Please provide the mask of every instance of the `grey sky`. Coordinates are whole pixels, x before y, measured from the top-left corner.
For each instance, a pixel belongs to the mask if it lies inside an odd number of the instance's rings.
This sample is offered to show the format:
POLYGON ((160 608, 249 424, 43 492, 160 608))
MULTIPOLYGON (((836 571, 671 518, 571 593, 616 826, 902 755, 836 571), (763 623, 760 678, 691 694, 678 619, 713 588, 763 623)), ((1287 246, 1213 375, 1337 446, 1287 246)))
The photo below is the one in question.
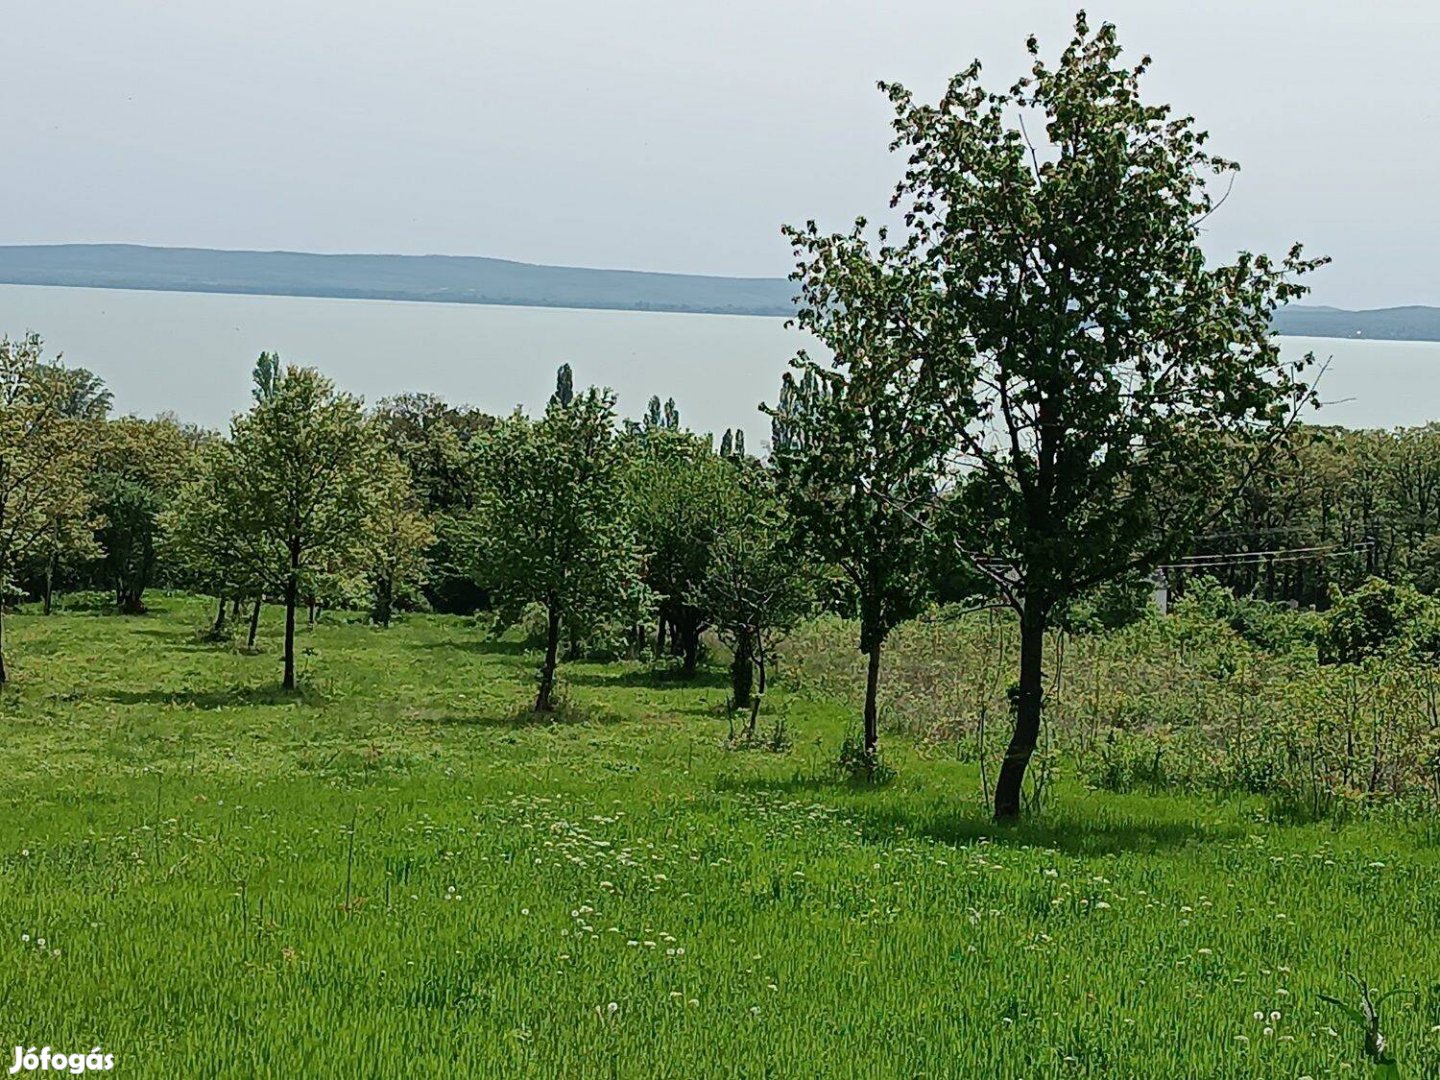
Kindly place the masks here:
MULTIPOLYGON (((117 241, 198 246, 492 255, 546 263, 779 276, 790 266, 778 224, 813 217, 835 228, 882 207, 899 164, 886 153, 888 107, 873 87, 877 78, 899 79, 929 97, 975 55, 998 84, 1020 72, 1025 34, 1036 31, 1050 56, 1062 48, 1076 3, 1047 0, 723 0, 506 0, 236 0, 15 0, 6 6, 6 68, 0 115, 7 153, 0 242, 117 241)), ((1296 238, 1337 261, 1315 279, 1315 302, 1354 306, 1440 302, 1432 255, 1439 246, 1440 116, 1434 70, 1440 6, 1432 0, 1121 0, 1088 6, 1093 20, 1114 20, 1128 49, 1156 57, 1150 93, 1196 115, 1218 151, 1243 163, 1236 190, 1209 232, 1216 254, 1243 246, 1279 250, 1296 238)))

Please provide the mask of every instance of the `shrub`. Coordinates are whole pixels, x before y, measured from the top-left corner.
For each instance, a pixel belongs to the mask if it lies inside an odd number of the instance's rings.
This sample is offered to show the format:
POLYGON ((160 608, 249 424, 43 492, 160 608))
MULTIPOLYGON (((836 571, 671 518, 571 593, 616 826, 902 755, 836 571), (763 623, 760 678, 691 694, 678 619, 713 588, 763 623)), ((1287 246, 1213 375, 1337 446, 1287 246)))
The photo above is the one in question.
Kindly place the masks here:
POLYGON ((896 775, 895 770, 883 761, 878 749, 871 751, 866 749, 862 742, 847 738, 842 745, 836 767, 842 778, 852 783, 876 786, 883 786, 893 781, 896 775))

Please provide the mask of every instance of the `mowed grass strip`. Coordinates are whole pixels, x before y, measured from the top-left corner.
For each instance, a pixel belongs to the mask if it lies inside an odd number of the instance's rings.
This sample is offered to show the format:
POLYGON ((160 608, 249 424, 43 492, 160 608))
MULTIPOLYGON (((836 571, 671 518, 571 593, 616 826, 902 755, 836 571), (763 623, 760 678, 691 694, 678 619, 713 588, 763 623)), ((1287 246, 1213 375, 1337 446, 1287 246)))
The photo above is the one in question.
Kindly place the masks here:
POLYGON ((765 708, 784 717, 794 746, 787 754, 725 750, 724 679, 717 671, 686 685, 644 664, 568 664, 559 723, 528 716, 536 656, 461 619, 410 617, 386 632, 328 617, 302 637, 303 694, 280 696, 274 637, 255 655, 199 642, 206 602, 169 595, 142 619, 71 613, 10 620, 15 681, 0 697, 9 760, 0 835, 0 1043, 78 1051, 101 1044, 124 1076, 410 1076, 422 1070, 460 1075, 609 1076, 1283 1077, 1365 1075, 1358 1037, 1318 995, 1345 992, 1344 971, 1418 995, 1389 1005, 1388 1036, 1410 1074, 1440 1076, 1440 856, 1419 830, 1378 823, 1275 827, 1249 802, 1092 794, 1065 780, 1041 819, 998 833, 980 809, 975 769, 939 752, 890 740, 900 779, 882 790, 853 789, 826 769, 856 719, 832 701, 785 692, 783 673, 765 708))

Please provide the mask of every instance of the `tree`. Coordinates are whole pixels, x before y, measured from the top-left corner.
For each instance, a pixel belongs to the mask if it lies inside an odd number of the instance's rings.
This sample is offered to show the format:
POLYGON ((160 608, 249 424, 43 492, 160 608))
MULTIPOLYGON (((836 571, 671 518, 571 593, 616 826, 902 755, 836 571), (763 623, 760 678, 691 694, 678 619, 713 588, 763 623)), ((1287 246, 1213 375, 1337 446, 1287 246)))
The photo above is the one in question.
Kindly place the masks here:
POLYGON ((62 354, 57 354, 55 361, 40 364, 34 374, 38 394, 51 402, 59 414, 68 419, 90 421, 105 421, 113 403, 113 395, 101 378, 86 368, 64 366, 61 362, 62 354))
MULTIPOLYGON (((52 366, 42 363, 43 341, 33 332, 20 339, 0 338, 0 585, 12 596, 17 590, 14 577, 22 565, 55 539, 58 529, 67 529, 88 517, 88 494, 85 483, 92 449, 83 420, 69 415, 65 395, 57 393, 52 366)), ((8 680, 4 654, 4 597, 0 597, 0 685, 8 680)))
POLYGON ((172 419, 145 420, 129 417, 105 422, 96 429, 98 447, 91 487, 100 523, 96 533, 104 571, 120 611, 133 614, 144 612, 143 594, 156 572, 161 545, 161 517, 178 489, 194 476, 196 447, 206 436, 196 430, 183 428, 172 419))
POLYGON ((551 711, 561 629, 570 619, 591 622, 624 604, 638 575, 638 559, 625 510, 621 472, 622 460, 615 433, 614 394, 592 388, 581 394, 565 393, 570 384, 568 367, 561 369, 556 392, 542 418, 534 421, 519 412, 498 423, 480 444, 477 461, 481 498, 470 535, 477 581, 492 591, 504 616, 514 619, 528 602, 542 605, 546 614, 546 648, 534 710, 551 711))
POLYGON ((708 612, 698 604, 699 588, 709 569, 716 541, 737 513, 741 494, 740 473, 733 464, 717 456, 709 439, 665 427, 648 431, 628 459, 624 472, 626 499, 637 542, 644 553, 644 580, 657 598, 657 654, 663 650, 667 629, 683 657, 683 672, 688 678, 696 672, 701 636, 710 623, 708 612))
POLYGON ((1019 615, 1021 644, 1013 733, 1001 766, 994 805, 997 819, 1020 815, 1024 776, 1041 732, 1044 636, 1055 611, 1093 586, 1160 564, 1182 548, 1236 477, 1243 478, 1309 397, 1300 377, 1306 363, 1284 363, 1269 328, 1274 308, 1306 292, 1296 278, 1319 265, 1295 247, 1281 260, 1243 252, 1229 265, 1209 266, 1199 244, 1201 223, 1218 207, 1210 186, 1237 166, 1208 152, 1193 120, 1141 101, 1140 84, 1150 62, 1125 67, 1112 25, 1092 32, 1083 13, 1057 66, 1048 65, 1030 38, 1031 73, 1003 92, 985 90, 977 61, 951 81, 937 106, 920 104, 901 85, 881 84, 895 109, 893 147, 906 155, 906 170, 892 202, 903 211, 904 239, 869 244, 862 219, 851 233, 823 237, 812 223, 790 237, 806 257, 864 265, 887 315, 866 381, 894 385, 944 421, 909 435, 921 446, 937 435, 970 517, 962 546, 1019 615))
POLYGON ((718 636, 731 650, 732 707, 739 709, 751 706, 757 665, 760 677, 759 693, 764 694, 768 661, 776 645, 813 607, 808 570, 797 554, 791 527, 778 501, 763 487, 764 479, 756 473, 746 477, 743 498, 714 543, 706 572, 689 601, 709 615, 718 636))
POLYGON ((386 458, 378 480, 385 495, 378 500, 365 525, 365 565, 371 590, 371 618, 378 625, 389 628, 395 603, 407 589, 420 586, 430 566, 425 554, 435 541, 435 533, 410 484, 407 469, 397 458, 386 458))
POLYGON ((566 363, 561 365, 557 371, 556 388, 550 399, 550 405, 569 406, 574 399, 573 373, 570 364, 566 363))
POLYGON ((234 471, 230 477, 235 528, 260 555, 260 566, 281 568, 280 588, 285 606, 283 689, 295 689, 295 611, 300 598, 321 576, 360 566, 364 525, 380 495, 376 483, 385 451, 377 429, 367 421, 359 399, 336 390, 332 382, 313 369, 279 365, 260 394, 261 370, 257 367, 257 401, 248 413, 235 417, 230 429, 234 471))
POLYGON ((746 457, 744 430, 727 428, 722 437, 719 451, 721 458, 735 458, 742 459, 746 457))
POLYGON ((166 557, 183 570, 191 585, 211 591, 217 598, 217 613, 209 635, 215 641, 226 637, 226 602, 238 604, 241 598, 253 598, 249 644, 252 648, 263 592, 284 577, 284 561, 262 533, 246 527, 248 489, 240 482, 238 461, 231 443, 218 441, 200 446, 193 478, 181 487, 160 518, 166 557))
POLYGON ((408 394, 381 400, 372 413, 392 451, 409 468, 410 484, 437 536, 426 552, 429 568, 424 580, 425 594, 434 610, 468 614, 484 606, 486 597, 473 581, 463 555, 461 522, 474 507, 478 493, 473 450, 476 439, 495 422, 492 416, 466 406, 452 406, 432 394, 408 394))
POLYGON ((804 296, 797 322, 827 345, 835 355, 835 370, 824 370, 802 352, 794 363, 802 377, 785 374, 776 408, 765 408, 772 417, 771 463, 801 546, 821 562, 839 569, 853 594, 859 621, 859 649, 868 657, 864 712, 864 751, 874 756, 878 745, 878 690, 882 644, 894 627, 920 613, 929 597, 933 568, 926 524, 937 499, 934 459, 917 451, 905 432, 915 423, 931 424, 932 419, 917 417, 900 395, 880 392, 846 376, 851 359, 886 341, 872 331, 870 319, 880 315, 864 306, 872 294, 866 279, 851 280, 849 268, 823 263, 807 266, 800 282, 804 296))

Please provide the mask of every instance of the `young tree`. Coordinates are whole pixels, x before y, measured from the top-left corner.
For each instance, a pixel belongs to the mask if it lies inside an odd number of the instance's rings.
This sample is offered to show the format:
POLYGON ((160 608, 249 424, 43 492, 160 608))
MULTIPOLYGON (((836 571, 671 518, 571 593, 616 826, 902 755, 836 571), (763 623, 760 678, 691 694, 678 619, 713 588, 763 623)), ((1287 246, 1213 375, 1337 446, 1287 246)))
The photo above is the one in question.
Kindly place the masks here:
POLYGON ((217 641, 225 637, 227 603, 235 602, 237 616, 240 598, 253 598, 249 645, 253 647, 261 599, 265 590, 284 576, 284 562, 264 535, 244 527, 246 492, 237 475, 239 466, 230 442, 217 441, 203 445, 198 451, 193 478, 181 487, 160 518, 165 556, 184 571, 184 577, 197 587, 212 591, 217 600, 217 612, 209 636, 217 641))
POLYGON ((592 388, 579 395, 572 393, 568 367, 561 369, 556 392, 542 418, 533 421, 519 412, 498 423, 481 444, 477 462, 482 495, 471 537, 477 580, 491 590, 502 611, 514 618, 526 603, 540 603, 547 613, 546 648, 535 706, 537 712, 550 712, 562 627, 570 619, 592 620, 623 605, 638 571, 638 560, 624 506, 620 453, 615 433, 614 395, 592 388))
POLYGON ((1032 72, 1005 92, 982 87, 978 61, 953 79, 937 106, 919 104, 903 86, 881 84, 895 108, 895 148, 906 154, 906 171, 892 201, 903 210, 904 241, 868 244, 861 221, 852 233, 826 238, 811 224, 791 237, 810 258, 872 264, 866 272, 890 298, 875 362, 916 401, 933 405, 972 519, 967 550, 1020 615, 1021 651, 1013 734, 996 783, 995 815, 1006 820, 1021 813, 1023 779, 1041 731, 1044 635, 1057 609, 1092 586, 1158 565, 1176 553, 1212 510, 1219 492, 1270 444, 1308 395, 1299 378, 1305 364, 1284 363, 1269 328, 1274 309, 1306 291, 1294 279, 1317 266, 1295 247, 1280 261, 1243 252, 1231 265, 1209 266, 1199 243, 1201 223, 1217 208, 1209 184, 1237 167, 1209 153, 1192 120, 1140 100, 1140 84, 1150 60, 1126 67, 1112 25, 1092 32, 1083 14, 1057 66, 1047 64, 1031 38, 1032 72))
POLYGON ((320 576, 359 566, 362 555, 363 527, 380 495, 376 484, 385 450, 376 428, 367 421, 359 399, 336 390, 332 382, 313 369, 278 365, 251 410, 232 421, 234 526, 262 554, 261 565, 283 565, 280 587, 286 607, 282 688, 295 689, 295 612, 300 599, 320 576))
POLYGON ((760 674, 759 693, 764 694, 768 661, 776 645, 814 606, 806 564, 798 556, 791 528, 778 501, 762 488, 764 481, 757 475, 746 476, 744 495, 714 542, 705 574, 689 601, 707 613, 720 639, 731 649, 732 705, 738 709, 751 705, 757 666, 760 674))
POLYGON ((96 430, 98 446, 91 486, 95 509, 101 520, 95 536, 101 550, 104 573, 115 594, 118 611, 134 614, 144 612, 143 594, 155 574, 159 562, 162 514, 182 485, 195 477, 197 446, 206 436, 198 431, 184 428, 170 418, 149 420, 127 417, 103 423, 96 430))
MULTIPOLYGON (((88 518, 88 494, 85 482, 93 449, 85 420, 69 416, 65 396, 57 393, 52 365, 42 364, 43 342, 33 332, 20 339, 0 338, 0 588, 13 595, 17 591, 14 578, 20 567, 54 539, 58 530, 88 518)), ((8 680, 4 654, 4 596, 0 596, 0 685, 8 680)))
POLYGON ((667 629, 681 651, 686 678, 695 675, 701 636, 710 623, 708 612, 698 604, 698 589, 708 571, 716 542, 737 512, 741 494, 739 469, 716 455, 710 440, 663 427, 647 431, 624 469, 626 499, 637 542, 645 555, 643 578, 658 600, 657 652, 663 650, 663 636, 667 629))
POLYGON ((371 592, 371 619, 378 625, 389 628, 396 600, 406 591, 422 584, 429 567, 426 553, 435 542, 435 533, 410 484, 408 471, 398 459, 389 456, 377 478, 383 493, 365 524, 365 564, 371 592))
POLYGON ((873 392, 864 383, 847 378, 848 362, 872 347, 871 332, 868 281, 851 281, 847 266, 807 265, 801 284, 804 297, 797 323, 823 341, 835 354, 835 370, 824 370, 801 353, 794 366, 803 373, 798 380, 787 372, 772 417, 771 463, 800 544, 820 561, 839 569, 852 592, 859 619, 859 649, 868 657, 864 712, 864 750, 873 756, 878 748, 878 690, 882 644, 893 628, 922 611, 929 596, 933 568, 926 526, 936 499, 936 471, 932 457, 917 450, 906 434, 913 424, 929 425, 934 420, 917 415, 901 395, 873 392))
POLYGON ((484 594, 475 584, 463 552, 463 519, 473 510, 478 494, 472 445, 495 421, 492 416, 467 406, 452 406, 432 394, 407 394, 381 400, 372 413, 390 449, 409 469, 411 486, 436 535, 425 554, 429 565, 424 582, 425 594, 434 610, 455 613, 471 613, 484 605, 484 594))

